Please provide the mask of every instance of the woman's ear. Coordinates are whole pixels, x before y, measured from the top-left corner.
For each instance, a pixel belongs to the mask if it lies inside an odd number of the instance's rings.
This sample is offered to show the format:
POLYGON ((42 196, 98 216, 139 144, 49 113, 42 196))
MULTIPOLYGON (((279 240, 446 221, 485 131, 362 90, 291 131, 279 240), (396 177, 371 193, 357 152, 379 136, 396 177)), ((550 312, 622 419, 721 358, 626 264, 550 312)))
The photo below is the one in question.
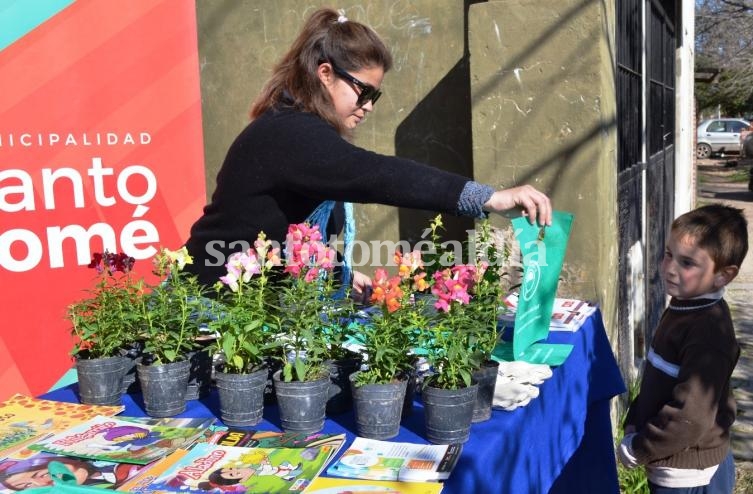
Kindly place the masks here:
POLYGON ((331 64, 324 62, 319 65, 317 69, 317 75, 320 80, 325 87, 330 87, 334 83, 335 77, 331 64))
POLYGON ((715 288, 719 289, 725 286, 731 282, 735 278, 739 272, 739 267, 734 265, 724 267, 714 274, 714 282, 715 288))

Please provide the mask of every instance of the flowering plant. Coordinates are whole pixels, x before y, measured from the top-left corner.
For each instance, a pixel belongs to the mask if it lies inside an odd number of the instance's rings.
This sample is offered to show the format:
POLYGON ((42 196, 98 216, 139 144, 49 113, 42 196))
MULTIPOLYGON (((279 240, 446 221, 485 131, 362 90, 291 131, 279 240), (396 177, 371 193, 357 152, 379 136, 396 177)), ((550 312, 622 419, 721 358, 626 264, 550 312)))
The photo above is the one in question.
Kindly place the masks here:
MULTIPOLYGON (((426 381, 435 387, 454 389, 471 384, 472 373, 490 359, 497 342, 497 319, 502 291, 501 278, 506 275, 503 269, 509 255, 506 250, 501 250, 494 237, 495 233, 488 221, 483 221, 470 241, 465 256, 473 261, 469 264, 458 264, 438 270, 433 275, 432 294, 437 298, 434 306, 437 310, 427 330, 422 333, 421 345, 428 353, 428 359, 436 373, 426 381)), ((436 232, 436 223, 441 220, 438 216, 432 224, 432 231, 436 232)))
POLYGON ((357 375, 356 385, 389 383, 411 369, 414 359, 412 352, 418 342, 417 335, 427 323, 426 298, 414 296, 429 289, 429 285, 426 279, 420 252, 415 251, 407 254, 395 253, 394 259, 398 266, 398 274, 392 277, 382 268, 376 269, 373 281, 371 301, 381 309, 372 319, 371 323, 363 328, 362 335, 368 368, 357 375))
POLYGON ((256 370, 264 365, 265 359, 273 349, 279 346, 275 334, 279 326, 278 317, 273 308, 268 287, 270 271, 281 264, 279 248, 272 248, 271 243, 262 231, 252 247, 244 252, 238 252, 229 256, 226 266, 227 274, 221 277, 215 286, 217 293, 217 300, 223 304, 219 311, 219 317, 210 323, 210 328, 218 333, 217 349, 223 353, 226 372, 242 374, 256 370))
POLYGON ((487 219, 480 223, 471 239, 476 268, 478 273, 477 282, 473 290, 473 303, 469 305, 469 315, 477 324, 477 330, 475 335, 471 340, 472 349, 476 352, 475 360, 483 363, 489 360, 498 341, 497 323, 500 312, 504 306, 502 300, 505 294, 505 286, 509 284, 510 259, 511 255, 509 244, 504 237, 504 233, 492 227, 487 219))
POLYGON ((133 309, 138 307, 138 301, 143 291, 142 281, 133 279, 132 270, 135 262, 134 258, 122 253, 115 254, 106 251, 102 253, 94 253, 92 260, 88 267, 97 271, 97 277, 94 287, 88 291, 89 296, 68 306, 67 317, 72 326, 71 331, 76 340, 72 355, 81 357, 96 358, 115 356, 119 350, 134 342, 142 321, 140 312, 133 309))
POLYGON ((195 276, 183 271, 184 265, 194 262, 184 246, 177 251, 162 249, 153 259, 154 266, 153 273, 163 281, 150 287, 151 291, 141 298, 140 305, 144 321, 144 353, 150 356, 152 364, 166 364, 184 359, 186 354, 196 348, 196 340, 201 326, 211 322, 209 300, 204 297, 205 289, 197 280, 195 276))
POLYGON ((474 265, 457 265, 435 272, 431 293, 437 297, 434 306, 437 310, 430 324, 421 333, 421 347, 427 351, 427 358, 435 373, 427 378, 427 382, 436 387, 452 389, 471 385, 472 372, 482 364, 471 346, 477 327, 469 305, 471 301, 471 292, 477 283, 479 274, 474 265))
POLYGON ((328 352, 328 345, 323 318, 325 311, 331 306, 336 290, 332 274, 336 258, 335 250, 325 245, 318 227, 303 223, 290 225, 286 238, 286 261, 284 271, 288 276, 282 281, 280 297, 281 309, 281 323, 284 334, 285 353, 283 357, 283 379, 288 382, 293 380, 302 381, 313 380, 326 376, 329 372, 324 363, 328 352))

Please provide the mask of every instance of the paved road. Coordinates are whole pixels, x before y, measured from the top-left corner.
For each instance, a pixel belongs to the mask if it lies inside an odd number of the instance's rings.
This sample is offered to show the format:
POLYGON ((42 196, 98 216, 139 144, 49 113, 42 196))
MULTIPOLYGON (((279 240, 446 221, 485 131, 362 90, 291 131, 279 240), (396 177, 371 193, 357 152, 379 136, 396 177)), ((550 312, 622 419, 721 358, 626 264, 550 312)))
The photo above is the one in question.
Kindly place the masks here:
MULTIPOLYGON (((732 441, 735 458, 740 462, 753 462, 753 245, 752 245, 736 279, 728 286, 725 297, 730 306, 738 338, 742 348, 741 356, 733 375, 732 385, 738 404, 738 417, 733 429, 732 441)), ((699 181, 697 201, 699 206, 709 202, 721 202, 743 209, 748 220, 749 230, 749 242, 753 244, 753 192, 748 191, 747 183, 729 183, 725 180, 727 175, 734 172, 734 168, 724 168, 724 161, 705 160, 698 163, 699 181)), ((753 162, 738 166, 737 170, 749 168, 753 162)))

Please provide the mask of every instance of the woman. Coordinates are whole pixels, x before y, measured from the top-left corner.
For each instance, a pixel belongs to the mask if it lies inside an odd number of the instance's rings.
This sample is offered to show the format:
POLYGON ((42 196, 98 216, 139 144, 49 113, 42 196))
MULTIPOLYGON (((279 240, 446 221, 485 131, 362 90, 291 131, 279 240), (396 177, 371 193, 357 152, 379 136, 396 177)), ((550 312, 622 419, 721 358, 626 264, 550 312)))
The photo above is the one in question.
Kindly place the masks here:
MULTIPOLYGON (((354 146, 349 140, 353 131, 373 109, 380 95, 383 76, 393 66, 390 52, 376 33, 369 27, 350 20, 330 9, 319 9, 309 17, 291 48, 274 69, 273 74, 252 106, 250 123, 231 145, 217 179, 216 189, 201 218, 193 225, 187 247, 195 262, 186 268, 198 275, 202 284, 213 285, 223 273, 227 256, 252 244, 261 230, 268 238, 282 244, 289 225, 309 220, 317 206, 334 204, 326 233, 336 233, 353 222, 348 202, 375 203, 476 217, 520 207, 531 220, 547 226, 551 221, 551 205, 547 196, 530 186, 498 190, 472 181, 465 177, 407 159, 377 154, 354 146)), ((354 295, 362 293, 371 283, 364 275, 356 274, 353 280, 354 295)))

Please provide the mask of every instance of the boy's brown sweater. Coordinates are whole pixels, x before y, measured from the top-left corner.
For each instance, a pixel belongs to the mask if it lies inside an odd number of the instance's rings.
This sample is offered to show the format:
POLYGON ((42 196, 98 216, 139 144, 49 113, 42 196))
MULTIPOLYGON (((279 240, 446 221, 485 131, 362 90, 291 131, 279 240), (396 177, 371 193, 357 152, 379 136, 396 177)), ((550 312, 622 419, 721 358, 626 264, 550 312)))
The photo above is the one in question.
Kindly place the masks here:
POLYGON ((673 300, 663 315, 654 335, 639 394, 630 406, 624 426, 633 425, 637 432, 632 441, 632 451, 639 463, 659 467, 699 469, 717 465, 723 460, 729 449, 729 431, 736 414, 736 404, 730 392, 730 378, 740 353, 728 306, 723 299, 673 300))

